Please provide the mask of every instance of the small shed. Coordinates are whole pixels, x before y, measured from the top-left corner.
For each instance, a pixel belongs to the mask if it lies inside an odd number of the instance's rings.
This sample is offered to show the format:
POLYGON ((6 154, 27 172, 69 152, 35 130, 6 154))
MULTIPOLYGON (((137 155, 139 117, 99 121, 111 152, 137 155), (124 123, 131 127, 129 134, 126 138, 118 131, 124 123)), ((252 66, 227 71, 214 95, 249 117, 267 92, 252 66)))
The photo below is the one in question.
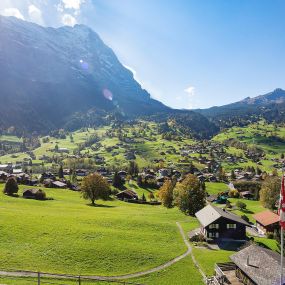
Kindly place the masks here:
POLYGON ((138 196, 137 193, 132 190, 126 190, 119 192, 116 196, 119 200, 123 200, 127 199, 128 200, 138 200, 138 196))
POLYGON ((276 214, 273 212, 269 210, 267 210, 253 215, 254 220, 255 218, 257 229, 264 233, 271 232, 273 232, 272 233, 279 230, 279 223, 280 217, 276 214))
POLYGON ((32 189, 25 189, 23 192, 23 198, 32 199, 44 200, 46 197, 46 195, 44 191, 40 189, 30 188, 32 189))
POLYGON ((53 181, 52 183, 52 187, 55 188, 62 188, 62 189, 67 187, 67 184, 64 183, 60 181, 53 181))

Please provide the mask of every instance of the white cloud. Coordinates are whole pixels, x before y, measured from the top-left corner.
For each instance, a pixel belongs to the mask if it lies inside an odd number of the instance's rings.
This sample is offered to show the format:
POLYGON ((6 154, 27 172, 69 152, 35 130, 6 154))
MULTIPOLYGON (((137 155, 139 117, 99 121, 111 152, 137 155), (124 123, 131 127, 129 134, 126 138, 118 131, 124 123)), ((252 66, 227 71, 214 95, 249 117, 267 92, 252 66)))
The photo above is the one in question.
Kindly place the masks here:
POLYGON ((2 11, 1 12, 2 15, 5 16, 13 16, 20 19, 24 20, 24 17, 20 11, 16 8, 7 8, 2 11))
POLYGON ((74 26, 77 22, 76 17, 75 19, 72 15, 68 14, 64 14, 62 17, 62 23, 67 26, 74 26))
POLYGON ((84 0, 62 0, 62 3, 65 9, 69 9, 80 10, 81 5, 86 1, 84 0))
POLYGON ((33 5, 31 5, 28 7, 28 11, 29 15, 31 21, 36 23, 40 25, 44 25, 44 22, 42 16, 42 11, 40 9, 33 5))
POLYGON ((188 107, 189 109, 193 109, 194 108, 196 104, 195 103, 195 99, 193 98, 195 95, 195 87, 191 86, 190 86, 183 91, 186 92, 188 95, 187 102, 188 100, 188 107))

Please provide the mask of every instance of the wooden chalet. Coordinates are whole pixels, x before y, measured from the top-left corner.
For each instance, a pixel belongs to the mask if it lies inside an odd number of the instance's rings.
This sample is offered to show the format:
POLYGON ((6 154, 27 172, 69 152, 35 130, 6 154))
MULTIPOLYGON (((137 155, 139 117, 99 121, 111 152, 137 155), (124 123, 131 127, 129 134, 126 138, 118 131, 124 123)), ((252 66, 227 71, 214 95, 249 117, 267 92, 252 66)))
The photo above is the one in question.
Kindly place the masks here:
MULTIPOLYGON (((231 284, 259 285, 269 285, 280 284, 280 254, 271 250, 255 245, 251 245, 230 256, 232 262, 216 264, 215 269, 214 284, 218 284, 222 285, 231 284)), ((283 273, 285 277, 285 267, 283 267, 283 273)), ((285 284, 283 280, 283 285, 285 284)))
POLYGON ((275 231, 279 231, 279 223, 280 217, 276 214, 273 212, 269 210, 268 210, 252 215, 256 222, 256 226, 259 231, 263 233, 267 233, 269 232, 274 233, 275 231))
POLYGON ((125 190, 120 192, 115 196, 120 200, 138 200, 138 196, 137 193, 131 190, 125 190))
POLYGON ((246 240, 246 226, 251 226, 240 217, 221 208, 216 207, 210 204, 205 207, 196 213, 195 215, 198 219, 201 225, 201 232, 205 237, 207 239, 225 239, 242 240, 246 240))
POLYGON ((43 190, 39 189, 31 188, 33 189, 25 189, 23 192, 23 198, 32 199, 41 199, 41 201, 44 197, 45 199, 45 192, 43 190))

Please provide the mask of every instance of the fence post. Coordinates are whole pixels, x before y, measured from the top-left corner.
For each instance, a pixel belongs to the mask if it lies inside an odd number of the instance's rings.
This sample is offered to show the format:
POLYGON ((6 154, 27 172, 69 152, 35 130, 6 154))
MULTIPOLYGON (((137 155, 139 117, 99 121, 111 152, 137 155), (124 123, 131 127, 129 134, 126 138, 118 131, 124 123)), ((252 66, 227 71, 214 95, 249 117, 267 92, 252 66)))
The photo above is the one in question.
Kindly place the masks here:
POLYGON ((41 281, 40 283, 40 272, 37 273, 38 285, 40 285, 41 281))
POLYGON ((79 274, 78 279, 78 284, 81 285, 81 278, 79 274))

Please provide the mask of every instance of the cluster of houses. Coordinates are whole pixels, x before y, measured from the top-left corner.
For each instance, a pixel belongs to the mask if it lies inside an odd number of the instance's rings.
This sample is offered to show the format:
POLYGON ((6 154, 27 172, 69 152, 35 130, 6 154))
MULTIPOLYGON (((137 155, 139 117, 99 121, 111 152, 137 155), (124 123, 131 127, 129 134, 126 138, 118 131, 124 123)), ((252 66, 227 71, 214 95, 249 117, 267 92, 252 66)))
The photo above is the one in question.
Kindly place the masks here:
POLYGON ((224 242, 228 244, 232 242, 234 243, 239 242, 242 249, 230 256, 231 262, 223 263, 217 263, 215 266, 215 276, 207 279, 207 284, 222 285, 230 284, 243 285, 267 285, 278 284, 280 268, 280 254, 254 244, 249 243, 246 233, 249 231, 252 235, 256 231, 256 236, 261 236, 267 233, 277 233, 280 229, 279 220, 279 216, 275 213, 269 210, 253 215, 255 223, 251 224, 244 220, 240 217, 225 209, 209 204, 195 214, 200 224, 200 229, 194 234, 203 236, 206 241, 211 242, 220 243, 224 242))

